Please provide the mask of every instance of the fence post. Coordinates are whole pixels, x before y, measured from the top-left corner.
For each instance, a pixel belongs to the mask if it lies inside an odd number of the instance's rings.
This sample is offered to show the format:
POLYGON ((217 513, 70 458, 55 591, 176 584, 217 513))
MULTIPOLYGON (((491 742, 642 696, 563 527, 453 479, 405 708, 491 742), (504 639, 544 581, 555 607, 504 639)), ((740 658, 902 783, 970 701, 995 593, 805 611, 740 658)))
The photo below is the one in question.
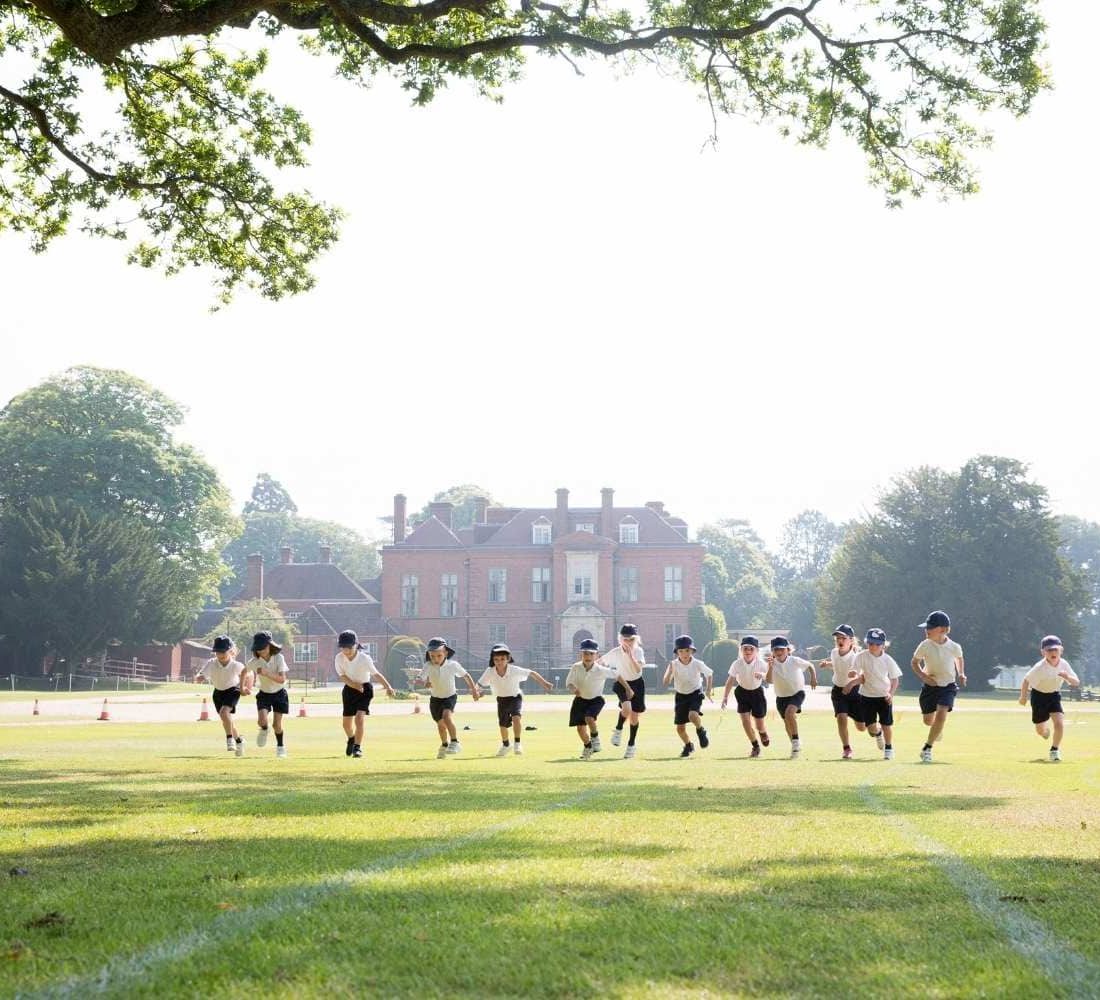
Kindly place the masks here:
POLYGON ((71 672, 70 672, 69 676, 68 674, 69 680, 68 689, 70 694, 72 691, 72 680, 73 676, 71 672))

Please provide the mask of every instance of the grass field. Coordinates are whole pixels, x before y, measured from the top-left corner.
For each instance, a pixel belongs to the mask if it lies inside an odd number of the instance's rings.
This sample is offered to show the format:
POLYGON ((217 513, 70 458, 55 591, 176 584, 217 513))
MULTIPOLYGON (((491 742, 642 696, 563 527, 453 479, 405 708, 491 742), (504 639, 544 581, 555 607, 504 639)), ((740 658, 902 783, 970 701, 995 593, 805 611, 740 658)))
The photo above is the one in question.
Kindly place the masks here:
POLYGON ((1070 707, 1064 762, 1051 765, 1023 710, 998 702, 954 713, 932 766, 915 763, 923 732, 913 705, 902 701, 897 760, 885 763, 864 735, 854 761, 839 761, 833 720, 823 711, 802 716, 803 759, 790 762, 780 725, 769 720, 775 740, 763 759, 750 762, 736 716, 711 715, 712 747, 683 761, 668 712, 650 712, 633 762, 611 747, 584 763, 564 710, 528 715, 527 755, 497 760, 495 718, 469 714, 462 756, 436 761, 434 727, 423 715, 369 719, 366 760, 346 759, 337 720, 289 719, 286 761, 250 744, 243 760, 228 754, 216 723, 0 725, 0 992, 5 996, 280 996, 599 997, 779 996, 1001 997, 1100 996, 1100 713, 1070 707))

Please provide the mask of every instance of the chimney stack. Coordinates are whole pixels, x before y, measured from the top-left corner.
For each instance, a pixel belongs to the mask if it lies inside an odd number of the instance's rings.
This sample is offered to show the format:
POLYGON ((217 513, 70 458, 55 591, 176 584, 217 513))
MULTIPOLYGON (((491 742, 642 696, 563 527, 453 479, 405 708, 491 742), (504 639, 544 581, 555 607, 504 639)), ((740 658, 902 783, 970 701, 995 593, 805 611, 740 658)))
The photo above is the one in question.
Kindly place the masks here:
POLYGON ((326 545, 322 545, 320 548, 320 561, 324 564, 332 564, 332 550, 330 546, 326 545))
POLYGON ((264 563, 263 554, 255 553, 247 556, 247 587, 246 596, 251 600, 264 600, 264 563))
POLYGON ((555 537, 562 537, 569 533, 569 521, 568 504, 569 490, 565 488, 560 488, 556 490, 556 497, 557 501, 554 528, 554 533, 555 537))
POLYGON ((407 499, 405 495, 401 494, 396 494, 394 498, 393 531, 393 539, 394 543, 400 543, 404 541, 406 532, 406 509, 407 499))
POLYGON ((613 537, 613 503, 614 489, 605 487, 601 491, 601 527, 600 534, 606 537, 613 537))
POLYGON ((293 562, 293 549, 287 545, 283 545, 280 550, 281 562, 284 566, 293 562))
POLYGON ((649 501, 644 505, 648 508, 652 510, 660 516, 665 518, 666 514, 663 501, 649 501))
POLYGON ((438 501, 429 503, 429 516, 434 517, 449 529, 453 528, 452 527, 453 504, 449 502, 442 502, 438 501))
POLYGON ((474 515, 474 523, 479 525, 486 523, 486 512, 489 503, 488 498, 484 497, 473 497, 474 515))

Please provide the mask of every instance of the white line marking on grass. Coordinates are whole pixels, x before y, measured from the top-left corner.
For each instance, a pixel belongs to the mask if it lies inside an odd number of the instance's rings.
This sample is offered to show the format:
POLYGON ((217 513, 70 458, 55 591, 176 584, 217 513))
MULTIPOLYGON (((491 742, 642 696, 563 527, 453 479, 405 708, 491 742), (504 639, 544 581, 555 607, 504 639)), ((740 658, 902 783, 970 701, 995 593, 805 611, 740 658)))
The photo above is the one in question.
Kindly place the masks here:
POLYGON ((1038 966, 1052 982, 1066 988, 1068 996, 1100 996, 1100 967, 1062 941, 1042 923, 1000 897, 1006 892, 989 878, 960 857, 947 846, 927 836, 905 818, 895 813, 876 795, 871 785, 863 785, 858 790, 859 795, 873 811, 884 817, 912 844, 930 857, 942 869, 954 886, 962 892, 975 910, 1003 933, 1014 950, 1027 960, 1038 966))
POLYGON ((256 907, 218 914, 207 927, 192 931, 177 939, 164 941, 130 957, 112 959, 97 972, 73 978, 65 982, 15 995, 30 998, 63 998, 124 991, 127 985, 150 974, 159 966, 182 959, 205 947, 222 946, 232 937, 254 929, 261 922, 268 922, 308 908, 321 899, 344 889, 363 885, 379 875, 466 847, 522 825, 548 813, 573 807, 604 791, 606 787, 595 786, 576 796, 486 827, 474 830, 454 840, 432 842, 424 846, 383 856, 367 865, 327 877, 312 885, 274 898, 256 907))

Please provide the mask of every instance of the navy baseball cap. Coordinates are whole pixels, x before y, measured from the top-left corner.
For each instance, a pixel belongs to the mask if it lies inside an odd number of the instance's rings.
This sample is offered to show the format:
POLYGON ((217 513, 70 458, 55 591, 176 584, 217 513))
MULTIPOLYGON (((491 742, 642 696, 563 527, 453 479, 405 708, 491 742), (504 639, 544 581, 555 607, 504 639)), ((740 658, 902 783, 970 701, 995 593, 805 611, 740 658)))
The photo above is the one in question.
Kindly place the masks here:
POLYGON ((886 633, 880 628, 871 628, 866 632, 864 641, 867 645, 874 644, 885 644, 886 640, 886 633))
POLYGON ((751 646, 759 649, 759 641, 756 636, 746 635, 741 639, 740 644, 742 646, 751 646))
POLYGON ((946 612, 940 610, 929 613, 925 622, 921 623, 918 627, 924 629, 939 628, 943 627, 946 628, 950 627, 950 619, 946 612))
POLYGON ((781 636, 777 636, 771 639, 770 644, 771 649, 790 649, 790 643, 787 638, 781 636))
POLYGON ((431 652, 444 649, 448 658, 455 656, 455 650, 449 646, 445 639, 438 637, 431 637, 428 642, 424 660, 428 660, 431 652))
POLYGON ((345 630, 340 633, 338 639, 338 648, 355 648, 358 644, 358 638, 356 632, 349 630, 345 630))
POLYGON ((226 635, 219 635, 213 639, 212 649, 215 653, 222 652, 229 652, 232 648, 233 644, 231 638, 226 635))
POLYGON ((514 663, 514 658, 509 647, 506 644, 500 643, 492 645, 490 652, 490 666, 492 666, 492 662, 494 657, 499 654, 507 656, 510 663, 514 663))
POLYGON ((634 624, 629 623, 621 625, 619 635, 623 637, 638 636, 638 627, 634 624))
POLYGON ((587 651, 598 652, 599 646, 595 640, 591 639, 586 639, 581 641, 579 648, 583 652, 587 651))
POLYGON ((681 635, 674 640, 674 649, 676 650, 687 649, 693 651, 697 648, 694 646, 692 637, 685 635, 681 635))
POLYGON ((833 630, 832 635, 835 636, 844 636, 854 640, 855 634, 853 627, 847 624, 840 624, 833 630))
POLYGON ((258 653, 270 647, 274 653, 280 653, 282 646, 274 642, 272 633, 267 630, 263 630, 254 634, 250 650, 254 653, 258 653))
POLYGON ((1041 648, 1045 650, 1053 648, 1064 648, 1061 639, 1055 635, 1046 635, 1041 641, 1041 648))

